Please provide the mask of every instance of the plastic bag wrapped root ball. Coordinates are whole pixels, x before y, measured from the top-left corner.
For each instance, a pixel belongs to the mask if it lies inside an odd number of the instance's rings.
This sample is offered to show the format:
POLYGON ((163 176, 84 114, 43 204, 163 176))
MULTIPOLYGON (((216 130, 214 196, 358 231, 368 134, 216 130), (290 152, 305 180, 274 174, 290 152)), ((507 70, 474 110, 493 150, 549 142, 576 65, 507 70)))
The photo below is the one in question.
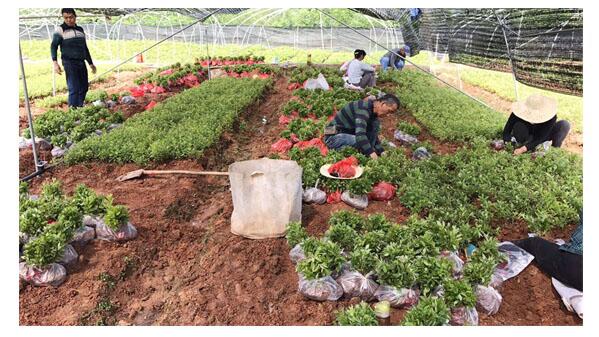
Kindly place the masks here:
POLYGON ((324 204, 327 201, 327 197, 326 192, 314 187, 306 189, 303 193, 303 201, 306 203, 324 204))
POLYGON ((478 312, 474 306, 469 308, 465 307, 457 307, 451 309, 451 314, 450 325, 457 326, 478 326, 479 322, 478 312))
POLYGON ((430 159, 432 156, 425 147, 418 147, 413 153, 412 158, 415 160, 421 160, 430 159))
POLYGON ((291 260, 293 264, 296 264, 302 260, 306 258, 305 254, 301 245, 302 244, 297 244, 290 250, 289 255, 291 260))
POLYGON ((103 222, 99 222, 96 226, 96 232, 97 238, 102 240, 109 241, 125 241, 133 239, 137 236, 137 229, 129 222, 120 226, 118 230, 114 231, 107 225, 103 222))
POLYGON ((299 292, 307 298, 318 301, 336 301, 343 296, 343 288, 330 276, 328 276, 313 280, 307 280, 300 274, 298 274, 299 278, 299 292))
POLYGON ((477 285, 475 291, 476 296, 477 300, 476 304, 476 308, 482 312, 486 313, 487 315, 491 315, 495 314, 499 310, 502 300, 502 296, 497 290, 490 286, 485 286, 477 285))
POLYGON ((83 245, 87 243, 95 238, 95 229, 92 227, 83 225, 78 229, 76 230, 70 243, 81 245, 83 245))
POLYGON ((379 286, 372 278, 372 274, 363 275, 356 271, 346 270, 336 279, 337 283, 341 285, 344 293, 348 298, 358 297, 365 301, 370 301, 375 299, 375 293, 379 286))
POLYGON ((64 252, 62 258, 57 262, 63 265, 67 265, 77 261, 78 257, 78 253, 77 253, 72 245, 68 244, 64 247, 64 252))
POLYGON ((19 264, 19 275, 20 279, 36 286, 52 286, 57 287, 65 281, 67 274, 65 267, 57 263, 52 263, 44 267, 35 267, 27 265, 24 261, 19 264))
POLYGON ((498 151, 504 149, 505 145, 505 144, 503 140, 499 139, 500 140, 493 140, 490 145, 493 149, 498 151))
POLYGON ((444 251, 442 251, 440 255, 441 257, 446 259, 449 260, 452 264, 452 272, 454 276, 460 275, 462 271, 464 266, 464 262, 463 261, 458 255, 456 252, 444 251))
POLYGON ((368 194, 368 198, 372 200, 379 201, 387 201, 391 200, 395 197, 397 188, 393 185, 389 183, 385 182, 380 182, 373 186, 372 191, 368 194))
POLYGON ((341 200, 350 206, 351 206, 357 209, 362 210, 366 209, 368 205, 368 196, 367 194, 361 195, 355 196, 357 195, 353 195, 348 191, 344 191, 341 195, 341 200))
POLYGON ((412 307, 418 303, 420 292, 416 289, 408 289, 406 288, 398 289, 394 287, 385 285, 381 285, 375 292, 375 296, 378 301, 388 301, 392 307, 397 308, 408 308, 412 307))
POLYGON ((415 137, 399 130, 394 131, 394 138, 399 141, 402 145, 412 145, 417 143, 418 139, 415 137))

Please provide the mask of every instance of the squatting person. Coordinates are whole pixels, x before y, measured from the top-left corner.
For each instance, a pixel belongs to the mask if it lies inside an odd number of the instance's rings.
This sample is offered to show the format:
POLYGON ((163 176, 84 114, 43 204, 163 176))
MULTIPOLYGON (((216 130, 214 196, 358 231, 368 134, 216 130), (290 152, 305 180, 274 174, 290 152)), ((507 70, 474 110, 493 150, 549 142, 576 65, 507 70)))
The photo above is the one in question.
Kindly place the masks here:
POLYGON ((394 70, 402 70, 405 64, 405 60, 406 54, 410 54, 411 50, 409 46, 403 46, 405 47, 397 48, 393 49, 385 54, 380 60, 381 67, 382 71, 386 71, 388 67, 394 70))
POLYGON ((337 112, 333 120, 326 126, 324 139, 328 148, 333 149, 339 149, 345 146, 352 146, 358 149, 361 153, 374 159, 381 155, 384 150, 379 140, 378 135, 380 131, 380 121, 378 117, 397 111, 399 107, 400 102, 398 98, 390 93, 375 100, 360 100, 351 102, 337 112))
POLYGON ((76 14, 74 8, 63 8, 61 11, 64 21, 57 29, 53 36, 51 44, 51 55, 54 65, 54 69, 59 75, 62 74, 62 70, 57 60, 57 50, 60 45, 62 64, 65 71, 68 90, 68 105, 71 107, 82 107, 88 88, 88 72, 84 61, 87 61, 94 75, 96 72, 96 68, 93 62, 87 45, 83 28, 76 24, 76 14))
POLYGON ((363 61, 366 55, 365 51, 357 48, 354 52, 354 59, 350 61, 344 66, 347 70, 348 83, 356 87, 364 88, 369 87, 374 87, 376 84, 375 71, 374 67, 364 62, 363 61))
POLYGON ((570 129, 570 125, 568 121, 563 120, 557 121, 557 104, 555 100, 541 95, 531 95, 523 102, 517 102, 512 105, 512 113, 509 117, 503 131, 503 141, 508 142, 514 140, 518 145, 513 154, 518 155, 528 151, 533 152, 537 146, 547 141, 551 141, 553 147, 561 147, 562 144, 570 129))

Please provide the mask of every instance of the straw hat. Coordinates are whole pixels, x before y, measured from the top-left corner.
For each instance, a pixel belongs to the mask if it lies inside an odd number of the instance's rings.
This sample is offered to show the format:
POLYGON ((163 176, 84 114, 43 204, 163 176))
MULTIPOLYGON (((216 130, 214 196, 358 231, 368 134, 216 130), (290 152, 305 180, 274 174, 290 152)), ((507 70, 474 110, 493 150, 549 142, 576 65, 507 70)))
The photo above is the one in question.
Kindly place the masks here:
POLYGON ((521 101, 513 103, 512 108, 513 113, 518 117, 530 123, 536 124, 545 122, 554 117, 557 112, 557 102, 552 98, 536 94, 528 97, 525 101, 521 101))

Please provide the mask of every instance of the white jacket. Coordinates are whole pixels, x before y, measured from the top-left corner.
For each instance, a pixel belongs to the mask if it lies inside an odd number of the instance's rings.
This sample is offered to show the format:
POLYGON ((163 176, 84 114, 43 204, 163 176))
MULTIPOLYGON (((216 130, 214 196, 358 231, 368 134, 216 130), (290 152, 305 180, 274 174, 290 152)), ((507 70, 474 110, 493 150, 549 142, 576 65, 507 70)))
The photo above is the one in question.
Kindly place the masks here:
POLYGON ((375 68, 370 65, 356 59, 353 59, 348 66, 347 73, 350 83, 354 84, 360 82, 365 71, 375 71, 375 68))

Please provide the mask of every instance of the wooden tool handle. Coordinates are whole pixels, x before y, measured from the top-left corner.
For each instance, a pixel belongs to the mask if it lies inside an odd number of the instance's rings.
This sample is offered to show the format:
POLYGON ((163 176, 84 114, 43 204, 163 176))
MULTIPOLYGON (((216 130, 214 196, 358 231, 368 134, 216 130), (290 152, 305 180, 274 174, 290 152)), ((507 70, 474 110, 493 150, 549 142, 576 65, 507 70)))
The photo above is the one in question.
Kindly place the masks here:
POLYGON ((210 175, 223 176, 227 176, 230 174, 227 172, 203 171, 196 171, 174 170, 144 170, 144 174, 149 175, 170 174, 177 174, 198 175, 210 175))

